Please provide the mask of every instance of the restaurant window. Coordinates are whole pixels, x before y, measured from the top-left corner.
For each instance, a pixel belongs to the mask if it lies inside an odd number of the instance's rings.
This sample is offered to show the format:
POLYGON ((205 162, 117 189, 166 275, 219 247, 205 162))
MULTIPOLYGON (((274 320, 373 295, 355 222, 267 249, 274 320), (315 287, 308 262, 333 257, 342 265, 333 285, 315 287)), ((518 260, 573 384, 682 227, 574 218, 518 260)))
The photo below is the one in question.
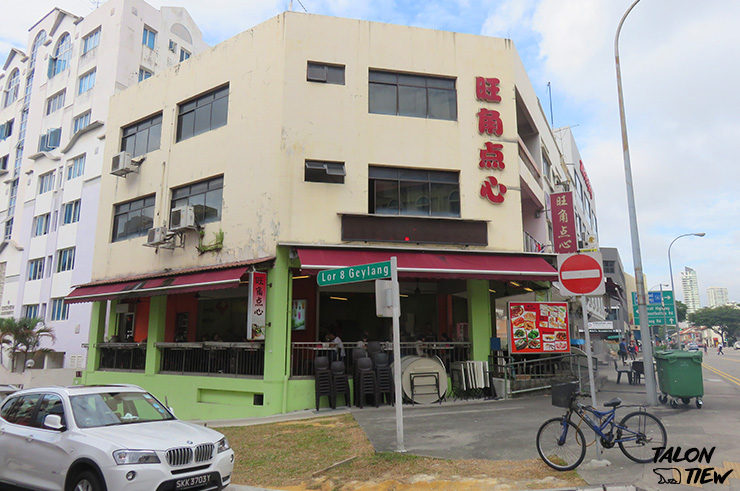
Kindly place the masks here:
POLYGON ((134 157, 142 155, 160 148, 162 117, 162 112, 139 122, 122 128, 122 132, 121 151, 126 151, 134 157))
POLYGON ((381 215, 397 215, 451 217, 460 217, 459 173, 449 171, 421 170, 374 166, 369 166, 369 213, 381 215))
POLYGON ((203 181, 177 188, 172 190, 171 210, 172 209, 182 206, 190 205, 194 207, 196 222, 201 225, 206 223, 220 220, 222 211, 223 175, 209 180, 203 181))
POLYGON ((344 162, 317 161, 315 160, 306 160, 304 178, 305 182, 338 183, 344 183, 344 178, 346 174, 344 162))
POLYGON ((179 105, 178 110, 177 139, 178 142, 220 127, 226 125, 227 121, 229 85, 216 89, 179 105))
POLYGON ((307 81, 327 83, 330 84, 345 85, 345 65, 335 65, 323 63, 311 62, 309 61, 307 65, 307 81))
POLYGON ((154 195, 115 205, 114 210, 114 216, 112 242, 124 240, 147 235, 148 230, 153 227, 154 219, 155 194, 154 195))
POLYGON ((395 115, 447 120, 457 120, 456 88, 454 79, 371 70, 369 74, 369 113, 395 115))

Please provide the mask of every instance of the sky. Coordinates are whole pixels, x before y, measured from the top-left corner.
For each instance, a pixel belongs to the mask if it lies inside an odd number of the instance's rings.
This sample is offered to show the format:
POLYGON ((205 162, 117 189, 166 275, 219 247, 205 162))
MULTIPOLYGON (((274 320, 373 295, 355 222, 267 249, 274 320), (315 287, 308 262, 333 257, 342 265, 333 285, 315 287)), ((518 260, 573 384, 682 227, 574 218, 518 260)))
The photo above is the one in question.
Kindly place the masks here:
MULTIPOLYGON (((740 165, 731 164, 737 151, 735 138, 740 139, 740 91, 737 87, 740 73, 740 29, 740 3, 736 0, 641 0, 630 13, 620 34, 619 51, 641 256, 648 289, 670 284, 668 247, 681 234, 705 232, 705 237, 684 236, 671 246, 672 269, 678 299, 683 299, 680 272, 687 266, 697 271, 702 306, 706 306, 708 286, 727 287, 731 301, 740 302, 740 257, 736 249, 740 241, 740 165)), ((512 39, 547 114, 551 103, 554 127, 571 126, 595 194, 600 246, 619 248, 625 272, 635 275, 629 218, 616 83, 614 40, 619 21, 634 0, 441 0, 413 1, 391 0, 293 0, 293 10, 321 14, 512 39)), ((203 32, 206 43, 214 45, 289 9, 290 0, 148 0, 151 5, 185 6, 203 32)), ((26 50, 28 29, 55 6, 84 17, 94 8, 95 0, 1 0, 3 14, 0 18, 0 59, 4 61, 11 46, 26 50)))

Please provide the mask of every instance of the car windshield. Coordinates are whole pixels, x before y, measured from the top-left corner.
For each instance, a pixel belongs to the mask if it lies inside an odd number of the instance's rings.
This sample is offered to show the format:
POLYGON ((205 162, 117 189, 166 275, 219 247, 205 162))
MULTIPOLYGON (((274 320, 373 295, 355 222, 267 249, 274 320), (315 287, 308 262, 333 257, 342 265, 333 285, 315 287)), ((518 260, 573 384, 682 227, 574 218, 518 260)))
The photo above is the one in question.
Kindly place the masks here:
POLYGON ((135 392, 103 392, 71 396, 70 401, 75 421, 78 427, 85 428, 167 420, 175 419, 171 413, 166 409, 149 393, 135 392))

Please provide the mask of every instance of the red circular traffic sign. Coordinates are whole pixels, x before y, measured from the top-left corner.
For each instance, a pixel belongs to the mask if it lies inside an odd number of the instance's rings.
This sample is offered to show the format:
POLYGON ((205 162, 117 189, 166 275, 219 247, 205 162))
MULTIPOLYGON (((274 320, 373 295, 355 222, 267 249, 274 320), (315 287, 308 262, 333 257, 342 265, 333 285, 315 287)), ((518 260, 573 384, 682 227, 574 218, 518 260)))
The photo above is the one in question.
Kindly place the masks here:
POLYGON ((599 288, 603 280, 603 273, 602 266, 597 260, 590 256, 582 254, 576 254, 564 260, 558 273, 559 279, 564 288, 575 294, 586 295, 595 291, 599 288))

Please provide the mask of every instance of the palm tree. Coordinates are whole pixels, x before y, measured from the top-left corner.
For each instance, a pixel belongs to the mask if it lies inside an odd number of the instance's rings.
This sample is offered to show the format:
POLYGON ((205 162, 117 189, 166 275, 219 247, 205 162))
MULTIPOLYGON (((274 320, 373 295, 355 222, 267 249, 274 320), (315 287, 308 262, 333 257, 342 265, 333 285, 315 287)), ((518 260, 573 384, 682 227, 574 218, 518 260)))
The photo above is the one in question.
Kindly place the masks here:
POLYGON ((53 341, 56 339, 52 328, 44 324, 42 319, 33 317, 28 319, 24 317, 19 319, 9 318, 3 319, 2 326, 4 333, 4 338, 9 340, 12 362, 11 370, 15 370, 19 354, 23 352, 23 367, 22 371, 25 371, 25 365, 29 353, 38 352, 48 352, 53 350, 47 348, 39 349, 43 338, 48 337, 53 341))
POLYGON ((12 339, 11 332, 8 327, 8 321, 13 319, 5 318, 0 318, 0 366, 3 366, 3 353, 5 349, 5 345, 9 345, 12 343, 12 339))

